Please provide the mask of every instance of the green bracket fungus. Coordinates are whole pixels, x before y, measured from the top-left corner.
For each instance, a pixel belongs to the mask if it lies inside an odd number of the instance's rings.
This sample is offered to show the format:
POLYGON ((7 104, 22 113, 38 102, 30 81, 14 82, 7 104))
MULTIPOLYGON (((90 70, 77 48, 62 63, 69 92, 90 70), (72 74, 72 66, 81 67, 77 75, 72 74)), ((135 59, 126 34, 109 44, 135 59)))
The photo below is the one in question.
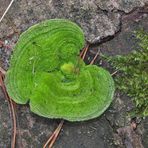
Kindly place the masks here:
POLYGON ((26 104, 28 101, 30 106, 31 111, 39 115, 49 118, 58 118, 67 120, 72 121, 79 121, 88 120, 100 116, 108 107, 112 101, 113 96, 114 92, 114 83, 112 78, 108 71, 100 67, 93 65, 87 65, 81 60, 79 55, 80 49, 82 49, 85 43, 84 35, 82 30, 75 24, 67 20, 61 19, 52 19, 38 24, 31 27, 25 32, 21 35, 15 47, 10 63, 10 67, 6 75, 5 82, 8 93, 15 102, 19 104, 26 104))

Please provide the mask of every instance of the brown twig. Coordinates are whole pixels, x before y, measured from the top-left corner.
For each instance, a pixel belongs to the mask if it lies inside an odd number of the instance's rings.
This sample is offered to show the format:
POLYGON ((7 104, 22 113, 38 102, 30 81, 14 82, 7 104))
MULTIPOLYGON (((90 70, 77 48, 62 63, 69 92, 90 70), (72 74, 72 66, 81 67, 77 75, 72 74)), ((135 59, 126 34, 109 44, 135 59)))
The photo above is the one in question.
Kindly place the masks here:
POLYGON ((80 53, 80 56, 81 58, 86 48, 85 46, 80 53))
POLYGON ((0 85, 5 96, 8 101, 9 111, 10 109, 10 115, 12 116, 13 128, 13 133, 11 143, 11 148, 15 148, 16 140, 16 119, 14 106, 13 102, 9 96, 7 92, 6 88, 3 81, 4 80, 4 76, 5 70, 1 71, 0 69, 0 85))
POLYGON ((95 56, 90 63, 90 65, 92 65, 100 53, 100 51, 98 51, 95 56))
POLYGON ((16 132, 17 127, 16 122, 16 116, 14 106, 14 101, 13 103, 12 99, 10 99, 10 102, 12 110, 13 124, 13 135, 11 143, 11 147, 14 148, 15 148, 16 141, 16 137, 17 131, 16 132))
POLYGON ((83 61, 85 57, 89 47, 89 44, 87 44, 87 45, 82 51, 80 54, 80 57, 82 57, 83 61))
POLYGON ((7 8, 0 19, 0 23, 1 23, 6 14, 10 8, 14 1, 15 0, 11 0, 11 1, 7 8))
POLYGON ((111 76, 115 75, 118 71, 117 69, 116 71, 111 74, 111 76))
POLYGON ((56 129, 47 141, 43 147, 44 148, 46 148, 49 143, 49 147, 47 148, 52 148, 52 147, 56 140, 60 132, 64 122, 64 120, 61 120, 61 121, 56 129))
POLYGON ((6 71, 2 68, 0 66, 0 71, 2 74, 3 75, 7 74, 6 73, 6 71))

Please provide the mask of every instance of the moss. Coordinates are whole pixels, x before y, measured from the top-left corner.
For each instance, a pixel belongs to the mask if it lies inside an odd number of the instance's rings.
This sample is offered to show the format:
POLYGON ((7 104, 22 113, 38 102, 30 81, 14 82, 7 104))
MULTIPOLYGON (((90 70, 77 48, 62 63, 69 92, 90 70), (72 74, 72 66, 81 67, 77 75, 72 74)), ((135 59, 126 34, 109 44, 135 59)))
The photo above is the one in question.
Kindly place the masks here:
POLYGON ((108 60, 115 69, 119 71, 117 75, 115 77, 115 83, 117 88, 128 95, 129 96, 134 100, 136 107, 134 111, 132 113, 135 115, 144 116, 148 116, 148 94, 147 96, 148 90, 148 35, 146 32, 142 31, 137 31, 139 32, 136 32, 137 39, 139 40, 139 47, 131 53, 130 53, 127 55, 118 55, 114 57, 107 57, 108 60))

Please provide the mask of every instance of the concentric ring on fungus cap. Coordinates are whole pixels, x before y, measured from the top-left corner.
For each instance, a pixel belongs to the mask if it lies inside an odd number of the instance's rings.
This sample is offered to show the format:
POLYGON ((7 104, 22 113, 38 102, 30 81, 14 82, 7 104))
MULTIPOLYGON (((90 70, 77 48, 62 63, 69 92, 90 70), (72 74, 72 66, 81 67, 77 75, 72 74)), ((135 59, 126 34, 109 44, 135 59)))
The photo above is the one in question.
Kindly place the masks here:
POLYGON ((79 53, 85 44, 85 40, 83 32, 80 27, 73 23, 67 20, 61 19, 51 19, 38 24, 31 27, 25 32, 21 35, 15 47, 10 63, 10 67, 6 75, 5 83, 9 95, 16 103, 21 104, 25 104, 29 102, 31 111, 41 116, 49 118, 58 118, 67 120, 72 121, 77 121, 88 120, 99 116, 107 109, 111 102, 113 98, 114 90, 114 83, 112 78, 108 71, 100 67, 93 65, 86 65, 79 57, 79 53))

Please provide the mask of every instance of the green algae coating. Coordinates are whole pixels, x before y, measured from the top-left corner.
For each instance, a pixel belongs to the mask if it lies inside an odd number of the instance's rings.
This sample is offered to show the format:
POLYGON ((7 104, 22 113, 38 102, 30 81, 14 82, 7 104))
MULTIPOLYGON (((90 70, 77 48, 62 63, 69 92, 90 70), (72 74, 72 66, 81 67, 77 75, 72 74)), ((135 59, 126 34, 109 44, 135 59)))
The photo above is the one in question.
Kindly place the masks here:
POLYGON ((8 93, 15 102, 19 104, 25 104, 29 102, 31 111, 41 116, 49 118, 58 118, 67 120, 72 121, 79 121, 88 120, 97 117, 103 113, 108 107, 112 101, 113 96, 114 92, 114 83, 112 78, 108 71, 100 67, 93 65, 85 65, 83 61, 79 57, 79 53, 85 44, 85 40, 83 32, 79 26, 74 23, 67 20, 61 19, 52 19, 38 24, 31 27, 25 32, 21 35, 15 47, 10 63, 10 67, 6 75, 5 82, 8 93))

